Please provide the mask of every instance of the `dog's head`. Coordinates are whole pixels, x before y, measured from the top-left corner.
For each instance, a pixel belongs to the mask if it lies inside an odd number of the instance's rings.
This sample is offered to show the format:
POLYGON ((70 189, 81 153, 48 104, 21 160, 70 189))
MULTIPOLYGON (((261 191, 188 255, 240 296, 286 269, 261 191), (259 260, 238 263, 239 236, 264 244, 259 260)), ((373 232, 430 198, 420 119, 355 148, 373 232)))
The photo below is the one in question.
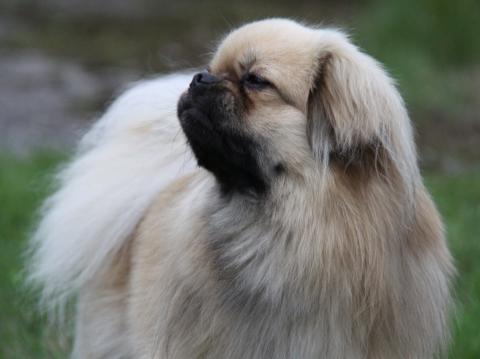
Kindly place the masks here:
POLYGON ((194 76, 188 91, 181 98, 178 105, 178 113, 182 127, 200 165, 213 173, 225 191, 244 191, 254 193, 266 193, 279 178, 299 178, 322 172, 339 173, 343 175, 365 177, 376 175, 388 177, 390 171, 402 174, 412 174, 416 168, 415 152, 408 118, 401 98, 385 72, 373 59, 359 51, 340 31, 310 28, 289 20, 271 19, 248 24, 230 33, 220 45, 207 70, 194 76))

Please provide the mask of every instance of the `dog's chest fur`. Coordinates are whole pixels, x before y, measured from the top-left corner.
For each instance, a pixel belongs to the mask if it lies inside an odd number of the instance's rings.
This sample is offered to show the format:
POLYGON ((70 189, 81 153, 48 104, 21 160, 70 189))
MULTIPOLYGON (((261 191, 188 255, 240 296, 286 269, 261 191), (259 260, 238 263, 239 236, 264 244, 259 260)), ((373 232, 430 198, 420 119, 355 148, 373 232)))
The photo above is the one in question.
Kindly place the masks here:
MULTIPOLYGON (((243 198, 223 198, 205 187, 200 191, 188 184, 177 195, 175 208, 166 208, 173 198, 162 198, 158 207, 152 209, 153 216, 142 225, 137 273, 133 275, 132 285, 141 288, 141 297, 134 298, 133 303, 140 311, 149 314, 143 323, 137 319, 143 316, 133 314, 143 336, 151 338, 159 358, 317 358, 321 354, 332 358, 365 357, 370 350, 365 346, 375 320, 369 306, 379 304, 381 294, 367 289, 368 280, 375 281, 368 266, 376 264, 374 259, 364 257, 355 258, 355 244, 333 243, 339 239, 350 239, 343 233, 329 233, 330 223, 318 222, 315 210, 301 207, 302 199, 297 203, 286 204, 286 208, 275 208, 275 203, 254 201, 243 198), (209 196, 208 202, 201 196, 209 196)), ((375 283, 375 291, 379 289, 379 283, 375 283)))

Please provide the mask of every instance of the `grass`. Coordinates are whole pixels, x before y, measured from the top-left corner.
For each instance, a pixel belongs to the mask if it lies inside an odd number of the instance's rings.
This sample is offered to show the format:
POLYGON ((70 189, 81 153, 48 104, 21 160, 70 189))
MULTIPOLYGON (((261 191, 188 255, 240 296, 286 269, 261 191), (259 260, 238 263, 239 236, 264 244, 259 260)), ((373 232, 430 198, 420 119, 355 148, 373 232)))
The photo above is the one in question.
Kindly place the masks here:
POLYGON ((477 16, 480 11, 480 2, 473 0, 463 0, 456 2, 445 0, 373 0, 359 12, 360 16, 354 23, 355 28, 353 34, 358 43, 370 54, 384 63, 391 73, 398 81, 407 102, 414 109, 425 110, 432 109, 452 112, 459 111, 465 106, 479 103, 474 99, 468 78, 462 78, 462 73, 474 71, 480 60, 480 42, 476 40, 480 27, 477 16))
POLYGON ((28 235, 31 231, 34 215, 48 189, 48 175, 59 162, 62 156, 50 154, 38 155, 30 159, 19 160, 0 154, 0 304, 0 336, 3 344, 0 348, 0 358, 57 358, 62 351, 54 339, 52 332, 46 329, 45 322, 35 310, 34 296, 25 289, 23 278, 23 253, 28 235))
MULTIPOLYGON (((58 165, 64 156, 48 154, 40 154, 31 158, 18 160, 8 156, 0 155, 0 334, 4 345, 0 346, 0 358, 65 358, 64 342, 59 344, 54 334, 46 329, 45 320, 34 311, 34 296, 23 287, 22 262, 22 253, 35 216, 35 211, 48 191, 49 175, 58 165)), ((459 273, 456 285, 456 292, 458 308, 453 330, 453 343, 449 357, 453 359, 480 358, 480 260, 480 224, 480 172, 464 174, 450 175, 430 174, 426 176, 426 181, 446 221, 450 246, 455 257, 459 273)))
POLYGON ((458 271, 458 276, 456 284, 457 310, 453 336, 453 343, 450 358, 455 359, 478 359, 480 355, 480 250, 480 172, 475 173, 451 176, 436 176, 432 175, 427 177, 427 184, 439 208, 445 219, 450 247, 453 253, 458 271))

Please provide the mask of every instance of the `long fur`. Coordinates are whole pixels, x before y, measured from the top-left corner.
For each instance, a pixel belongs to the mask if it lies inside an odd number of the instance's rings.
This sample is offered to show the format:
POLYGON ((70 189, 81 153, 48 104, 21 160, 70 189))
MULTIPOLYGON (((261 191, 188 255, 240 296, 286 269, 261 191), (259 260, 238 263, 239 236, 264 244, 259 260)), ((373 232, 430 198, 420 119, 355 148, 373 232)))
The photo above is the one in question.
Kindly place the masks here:
POLYGON ((176 178, 180 177, 194 168, 195 163, 176 119, 176 101, 189 82, 192 75, 180 74, 143 82, 133 87, 114 102, 105 114, 83 138, 72 161, 58 176, 58 191, 46 201, 43 210, 43 218, 32 240, 33 257, 29 263, 31 280, 42 288, 42 302, 48 309, 61 308, 68 299, 106 267, 130 236, 158 192, 176 178))
POLYGON ((448 341, 448 316, 450 305, 450 279, 454 270, 445 240, 441 220, 422 182, 418 168, 410 121, 402 99, 391 80, 379 64, 352 45, 346 36, 337 30, 311 29, 289 20, 273 19, 247 25, 231 33, 220 46, 210 65, 211 71, 227 71, 244 58, 259 62, 283 93, 282 99, 257 93, 242 122, 250 131, 264 140, 259 151, 262 165, 257 168, 268 183, 268 192, 260 196, 222 190, 219 179, 203 168, 196 167, 175 113, 176 101, 189 82, 187 75, 169 77, 140 84, 123 95, 85 137, 72 164, 60 174, 60 188, 46 204, 42 221, 33 241, 32 278, 41 285, 47 307, 61 303, 78 293, 75 357, 198 358, 218 359, 263 358, 315 358, 424 359, 438 356, 448 341), (276 162, 284 165, 283 171, 269 171, 276 162))

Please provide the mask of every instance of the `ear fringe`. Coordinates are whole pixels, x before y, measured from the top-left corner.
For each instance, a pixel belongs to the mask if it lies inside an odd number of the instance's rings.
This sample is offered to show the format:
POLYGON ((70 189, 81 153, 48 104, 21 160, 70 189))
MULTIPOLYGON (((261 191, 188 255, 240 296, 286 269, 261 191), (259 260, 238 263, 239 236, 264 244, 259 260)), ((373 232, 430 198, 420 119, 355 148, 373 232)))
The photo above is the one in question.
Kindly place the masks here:
MULTIPOLYGON (((401 96, 381 65, 350 43, 344 34, 336 30, 318 30, 320 48, 318 57, 319 61, 317 78, 311 93, 308 106, 309 112, 308 136, 314 156, 323 162, 323 167, 332 157, 332 153, 339 158, 364 152, 365 148, 370 147, 373 156, 368 156, 370 160, 378 160, 389 161, 388 167, 403 178, 407 191, 412 192, 414 187, 413 182, 418 181, 419 176, 415 149, 410 121, 401 96)), ((375 162, 376 169, 385 164, 375 162)), ((350 160, 345 158, 346 164, 350 160)))

